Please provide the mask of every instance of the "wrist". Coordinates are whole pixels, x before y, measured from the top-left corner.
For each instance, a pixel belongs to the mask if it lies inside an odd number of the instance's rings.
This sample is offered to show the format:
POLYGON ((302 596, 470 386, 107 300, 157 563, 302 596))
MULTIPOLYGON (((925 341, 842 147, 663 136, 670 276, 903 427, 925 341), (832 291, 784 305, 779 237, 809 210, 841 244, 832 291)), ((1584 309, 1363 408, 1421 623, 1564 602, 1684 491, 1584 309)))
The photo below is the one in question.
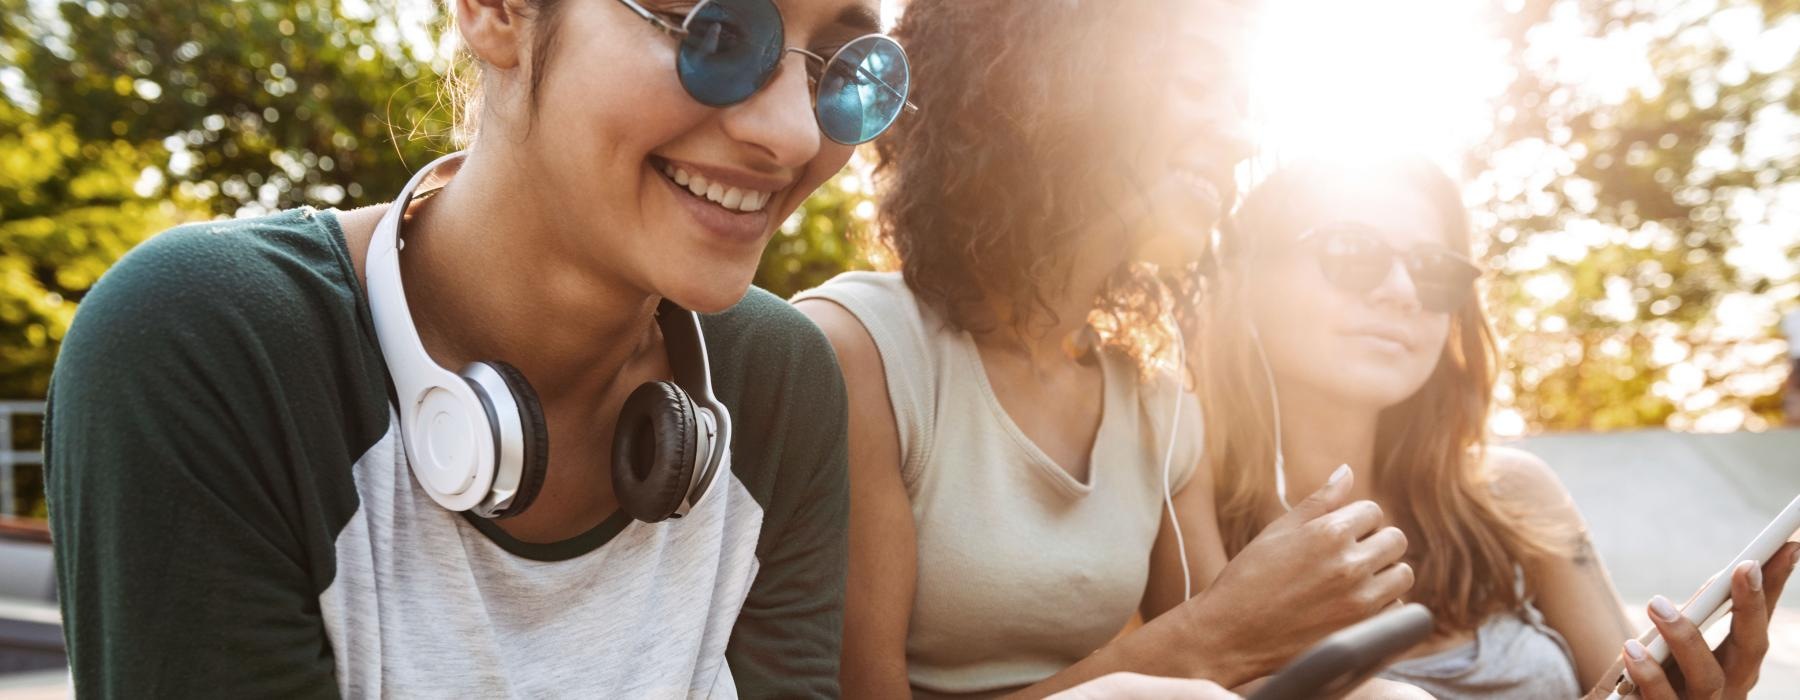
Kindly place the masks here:
POLYGON ((1181 624, 1188 642, 1187 666, 1184 670, 1187 677, 1209 680, 1225 688, 1235 687, 1261 675, 1239 635, 1234 633, 1230 613, 1208 603, 1209 593, 1203 593, 1188 604, 1179 606, 1173 611, 1180 615, 1181 624))

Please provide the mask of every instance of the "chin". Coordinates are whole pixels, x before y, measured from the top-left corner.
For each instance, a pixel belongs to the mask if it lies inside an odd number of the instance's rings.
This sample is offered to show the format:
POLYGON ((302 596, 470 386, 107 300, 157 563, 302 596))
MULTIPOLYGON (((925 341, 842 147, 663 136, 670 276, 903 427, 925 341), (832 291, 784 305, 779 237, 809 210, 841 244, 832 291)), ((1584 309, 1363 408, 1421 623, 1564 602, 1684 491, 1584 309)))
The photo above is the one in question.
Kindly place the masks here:
POLYGON ((1429 377, 1418 377, 1405 373, 1391 371, 1392 368, 1379 368, 1346 366, 1336 380, 1339 389, 1336 393, 1344 400, 1355 404, 1385 409, 1402 403, 1422 389, 1429 377))
POLYGON ((742 300, 748 292, 754 271, 747 274, 696 272, 693 277, 660 290, 660 296, 686 309, 700 313, 717 313, 727 310, 742 300))

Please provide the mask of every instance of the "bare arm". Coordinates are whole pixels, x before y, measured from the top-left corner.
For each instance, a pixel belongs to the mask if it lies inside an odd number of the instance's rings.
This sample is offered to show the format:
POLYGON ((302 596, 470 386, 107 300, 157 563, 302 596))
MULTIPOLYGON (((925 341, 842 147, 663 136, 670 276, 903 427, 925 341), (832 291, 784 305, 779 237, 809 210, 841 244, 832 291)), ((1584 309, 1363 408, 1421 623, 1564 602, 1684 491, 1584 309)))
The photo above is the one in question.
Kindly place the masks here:
POLYGON ((1558 631, 1571 647, 1581 688, 1593 687, 1618 658, 1620 643, 1639 634, 1626 616, 1621 599, 1588 534, 1586 524, 1565 488, 1545 463, 1534 455, 1510 448, 1491 448, 1486 463, 1502 503, 1511 511, 1534 522, 1544 532, 1567 538, 1551 543, 1566 550, 1523 562, 1529 586, 1536 594, 1536 603, 1549 625, 1558 631))
POLYGON ((916 539, 910 506, 901 477, 899 440, 881 358, 869 333, 851 313, 830 301, 808 300, 795 305, 822 329, 835 350, 845 381, 849 405, 850 507, 849 528, 850 552, 846 593, 840 682, 844 697, 869 698, 906 698, 911 696, 904 647, 916 583, 916 539))

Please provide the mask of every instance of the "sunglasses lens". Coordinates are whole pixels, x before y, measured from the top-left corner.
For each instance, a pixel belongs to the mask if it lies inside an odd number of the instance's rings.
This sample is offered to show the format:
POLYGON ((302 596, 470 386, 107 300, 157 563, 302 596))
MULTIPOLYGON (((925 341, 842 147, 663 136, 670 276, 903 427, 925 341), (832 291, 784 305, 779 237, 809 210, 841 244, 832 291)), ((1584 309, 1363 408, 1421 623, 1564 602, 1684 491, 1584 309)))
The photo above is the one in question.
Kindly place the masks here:
POLYGON ((701 6, 687 23, 688 34, 683 38, 677 60, 677 70, 683 86, 692 97, 703 104, 716 107, 735 104, 748 98, 764 85, 782 56, 784 39, 781 18, 774 4, 768 0, 714 0, 701 6))
POLYGON ((1365 294, 1380 284, 1392 268, 1394 261, 1392 255, 1383 245, 1364 234, 1347 232, 1328 235, 1323 239, 1319 257, 1324 275, 1329 282, 1346 292, 1356 295, 1365 294))
POLYGON ((1422 308, 1433 313, 1447 313, 1455 311, 1467 302, 1473 291, 1473 283, 1479 272, 1472 266, 1457 258, 1442 254, 1421 254, 1409 263, 1409 273, 1417 289, 1418 297, 1422 308))
POLYGON ((910 87, 910 70, 904 52, 896 42, 882 36, 867 36, 848 43, 823 69, 817 88, 816 109, 820 127, 827 137, 840 144, 855 145, 874 139, 895 121, 905 104, 910 87))

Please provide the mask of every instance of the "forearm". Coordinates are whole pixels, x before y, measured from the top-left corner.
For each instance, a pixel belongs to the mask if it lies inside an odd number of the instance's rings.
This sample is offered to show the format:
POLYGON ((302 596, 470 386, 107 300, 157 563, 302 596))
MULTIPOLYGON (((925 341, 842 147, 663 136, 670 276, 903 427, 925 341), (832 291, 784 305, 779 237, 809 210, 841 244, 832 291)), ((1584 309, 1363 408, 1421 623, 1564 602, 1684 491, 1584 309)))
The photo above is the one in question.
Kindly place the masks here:
POLYGON ((1152 620, 1142 627, 1116 639, 1091 655, 1044 680, 1010 694, 1010 698, 1033 698, 1044 697, 1110 673, 1129 672, 1168 677, 1205 679, 1226 687, 1238 685, 1258 675, 1256 665, 1232 640, 1217 632, 1218 627, 1206 623, 1191 605, 1184 605, 1152 620))
POLYGON ((840 681, 843 697, 854 698, 886 699, 890 698, 903 700, 911 697, 911 689, 903 651, 895 659, 893 654, 880 655, 863 653, 846 639, 844 663, 841 670, 840 681))

